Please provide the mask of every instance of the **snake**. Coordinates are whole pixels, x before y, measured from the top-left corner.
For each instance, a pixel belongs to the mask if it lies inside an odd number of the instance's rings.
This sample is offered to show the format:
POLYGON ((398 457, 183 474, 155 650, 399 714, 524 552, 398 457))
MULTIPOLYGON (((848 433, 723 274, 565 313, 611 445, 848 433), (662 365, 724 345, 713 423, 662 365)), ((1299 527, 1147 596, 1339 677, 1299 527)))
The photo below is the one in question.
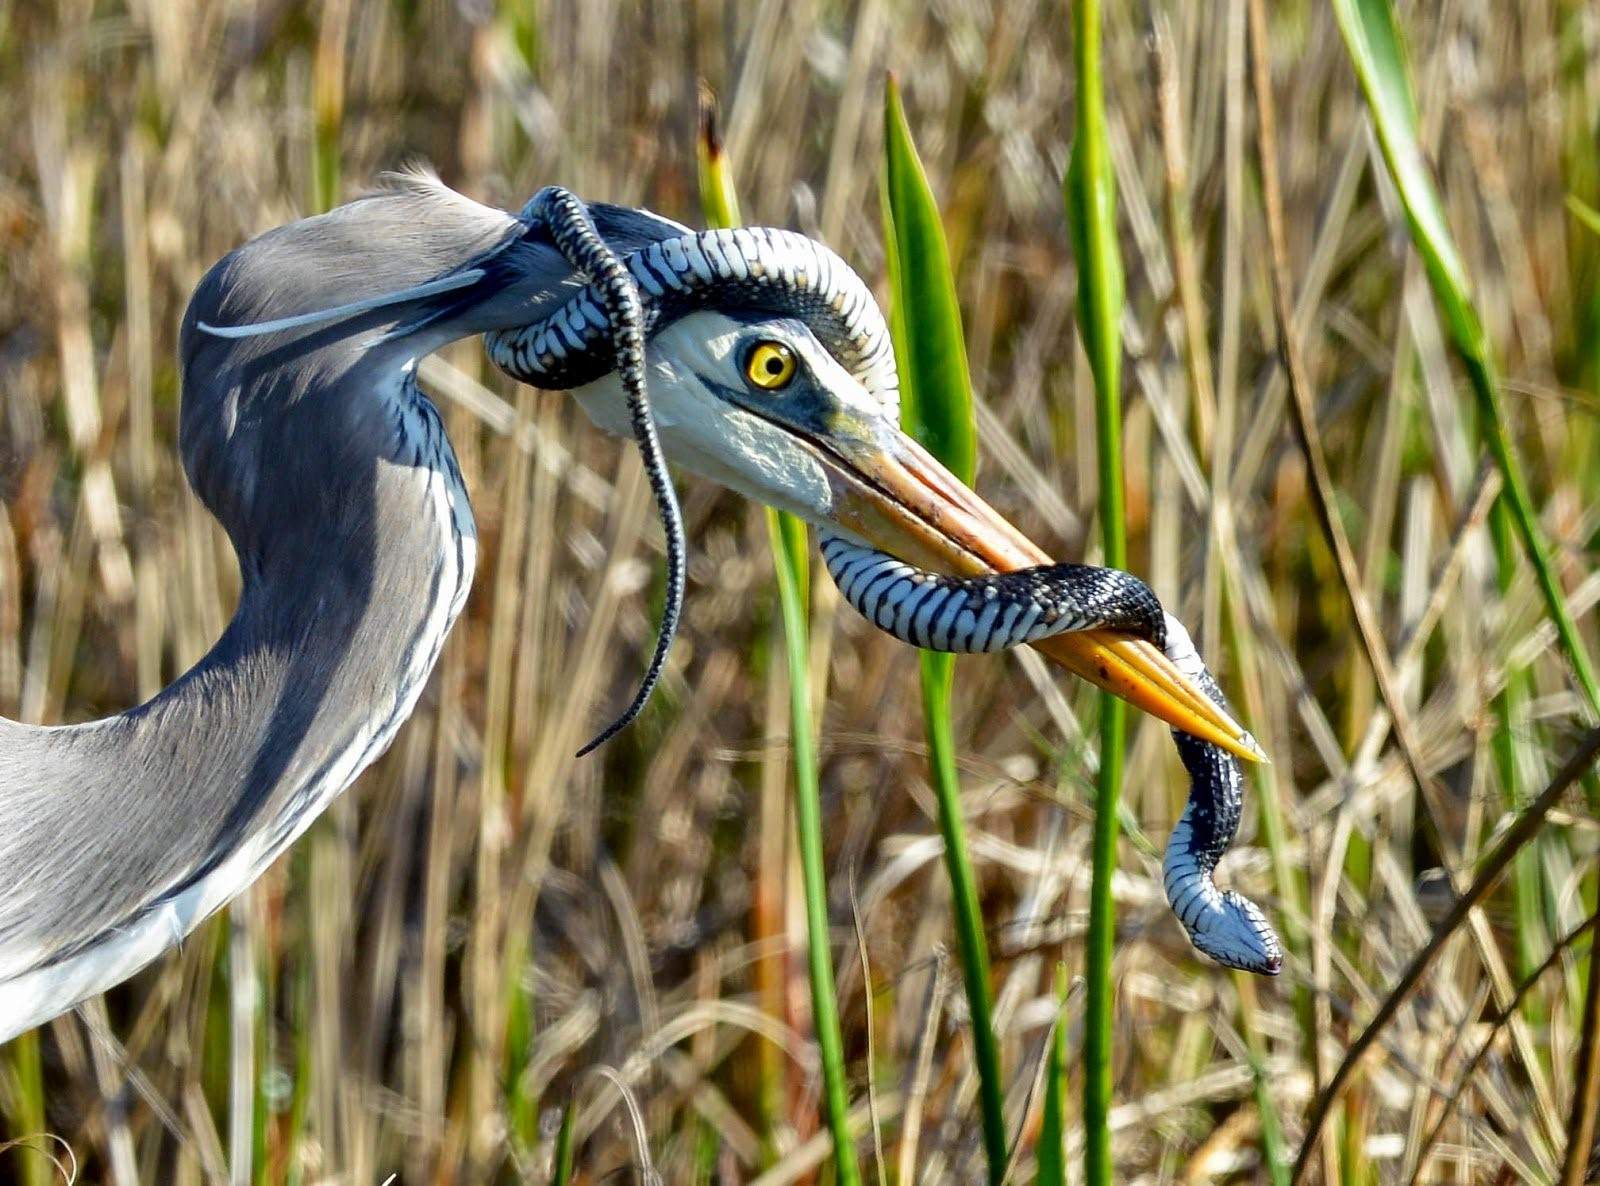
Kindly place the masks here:
MULTIPOLYGON (((993 653, 1070 631, 1108 630, 1126 633, 1154 644, 1223 711, 1230 711, 1225 696, 1199 656, 1186 627, 1163 608, 1152 589, 1136 576, 1118 569, 1080 564, 1053 564, 976 577, 955 577, 933 573, 832 532, 821 535, 820 546, 825 565, 844 599, 872 625, 911 646, 946 653, 993 653)), ((1163 860, 1163 886, 1169 905, 1197 949, 1226 966, 1260 974, 1275 975, 1282 967, 1282 946, 1260 907, 1237 892, 1220 890, 1214 879, 1216 867, 1236 834, 1242 812, 1242 774, 1236 757, 1216 745, 1174 728, 1172 736, 1191 783, 1187 805, 1169 837, 1163 860)))
MULTIPOLYGON (((525 327, 487 335, 490 360, 513 377, 549 390, 577 388, 616 368, 624 375, 633 430, 666 526, 669 580, 667 610, 646 681, 626 715, 586 748, 592 748, 634 717, 661 672, 683 597, 684 535, 645 393, 644 344, 665 326, 695 309, 740 307, 799 319, 876 400, 886 422, 899 421, 898 380, 888 327, 869 289, 854 270, 826 246, 794 232, 758 227, 697 231, 657 218, 663 237, 626 253, 614 250, 598 232, 583 202, 561 187, 545 187, 523 210, 528 235, 546 235, 588 283, 579 285, 555 311, 525 327)), ((1114 568, 1058 563, 969 578, 932 573, 818 523, 818 542, 827 569, 847 603, 879 629, 914 647, 953 653, 993 653, 1070 631, 1111 630, 1138 637, 1159 648, 1213 702, 1228 712, 1227 702, 1184 627, 1138 577, 1114 568)), ((1243 777, 1236 757, 1211 742, 1174 729, 1173 740, 1190 781, 1187 805, 1169 836, 1162 864, 1166 900, 1195 947, 1222 965, 1269 976, 1282 969, 1283 950, 1262 909, 1246 897, 1216 885, 1215 870, 1238 830, 1243 805, 1243 777)))

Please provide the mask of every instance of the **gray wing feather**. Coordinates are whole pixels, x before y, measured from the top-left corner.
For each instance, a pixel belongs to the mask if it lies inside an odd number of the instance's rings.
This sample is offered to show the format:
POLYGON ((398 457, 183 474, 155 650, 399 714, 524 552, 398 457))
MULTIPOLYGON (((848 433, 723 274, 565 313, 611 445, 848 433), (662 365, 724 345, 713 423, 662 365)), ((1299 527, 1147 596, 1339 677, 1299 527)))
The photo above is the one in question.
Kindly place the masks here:
MULTIPOLYGON (((435 416, 418 413, 405 381, 410 361, 454 338, 539 318, 579 283, 558 251, 510 214, 471 201, 426 174, 389 176, 378 191, 319 216, 269 231, 220 260, 197 286, 182 326, 181 451, 191 484, 228 531, 239 557, 246 591, 238 614, 212 653, 150 703, 106 720, 48 730, 0 720, 0 1000, 8 980, 60 962, 133 926, 249 839, 280 827, 295 810, 287 785, 313 778, 347 741, 349 721, 394 695, 396 653, 410 642, 395 633, 436 586, 449 538, 417 544, 418 496, 430 488, 415 474, 418 424, 428 431, 435 464, 454 469, 435 416), (223 340, 197 328, 294 318, 333 306, 363 302, 473 267, 492 260, 498 270, 472 289, 437 292, 407 307, 376 304, 347 323, 299 325, 259 337, 223 340), (448 311, 415 337, 374 346, 384 331, 444 305, 448 311)), ((594 206, 599 231, 623 252, 684 233, 683 226, 643 211, 594 206)))

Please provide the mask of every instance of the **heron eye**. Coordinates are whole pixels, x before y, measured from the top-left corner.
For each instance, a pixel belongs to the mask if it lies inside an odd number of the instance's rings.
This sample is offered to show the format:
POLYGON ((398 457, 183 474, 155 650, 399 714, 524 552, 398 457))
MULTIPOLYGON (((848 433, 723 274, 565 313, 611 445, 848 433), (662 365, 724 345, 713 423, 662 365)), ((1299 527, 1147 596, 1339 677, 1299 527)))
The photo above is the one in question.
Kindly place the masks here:
POLYGON ((796 359, 790 348, 779 342, 767 340, 757 343, 750 351, 745 364, 746 377, 758 388, 771 391, 783 388, 792 380, 796 370, 796 359))

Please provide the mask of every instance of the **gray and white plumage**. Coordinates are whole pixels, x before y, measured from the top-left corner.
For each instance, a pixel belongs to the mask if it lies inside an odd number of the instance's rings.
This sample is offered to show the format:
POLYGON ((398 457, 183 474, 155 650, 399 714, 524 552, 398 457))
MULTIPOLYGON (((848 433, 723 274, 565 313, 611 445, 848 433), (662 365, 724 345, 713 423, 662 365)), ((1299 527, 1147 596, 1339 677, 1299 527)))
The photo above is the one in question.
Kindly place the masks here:
MULTIPOLYGON (((211 653, 149 703, 107 720, 47 729, 0 720, 0 1042, 133 974, 245 887, 385 748, 413 707, 470 586, 476 552, 470 506, 437 413, 415 386, 416 360, 453 339, 485 332, 496 363, 539 386, 569 388, 602 428, 633 434, 642 400, 622 390, 617 304, 600 298, 540 221, 485 208, 423 177, 322 215, 271 231, 227 256, 202 279, 183 321, 180 445, 189 482, 232 539, 243 576, 239 609, 211 653)), ((895 448, 898 394, 887 329, 867 287, 832 251, 787 231, 692 232, 663 218, 596 204, 582 209, 633 282, 650 386, 650 419, 670 457, 716 481, 807 517, 824 529, 822 542, 865 546, 848 492, 859 486, 862 450, 895 448), (786 343, 807 378, 786 402, 741 388, 737 363, 754 337, 786 343)), ((1209 751, 1192 769, 1195 796, 1232 795, 1235 808, 1240 784, 1231 757, 1209 751)), ((1192 874, 1209 883, 1215 845, 1232 832, 1189 812, 1184 847, 1202 858, 1192 874)), ((1201 948, 1228 960, 1206 928, 1235 922, 1229 896, 1206 896, 1220 914, 1179 913, 1201 948)), ((1025 579, 951 588, 950 597, 1023 588, 1025 579)))
MULTIPOLYGON (((200 282, 183 321, 180 444, 185 471, 196 493, 227 530, 239 558, 243 586, 237 612, 216 645, 196 666, 144 705, 105 720, 49 729, 0 720, 0 1042, 122 980, 171 946, 260 874, 387 745, 413 707, 472 581, 476 547, 470 506, 438 413, 415 386, 415 360, 457 337, 536 322, 580 286, 559 250, 512 215, 471 201, 430 178, 411 176, 329 213, 268 232, 222 259, 200 282), (382 297, 481 266, 486 275, 476 283, 328 323, 244 338, 219 338, 198 328, 268 322, 382 297)), ((621 252, 684 230, 643 212, 590 206, 598 230, 621 252)))

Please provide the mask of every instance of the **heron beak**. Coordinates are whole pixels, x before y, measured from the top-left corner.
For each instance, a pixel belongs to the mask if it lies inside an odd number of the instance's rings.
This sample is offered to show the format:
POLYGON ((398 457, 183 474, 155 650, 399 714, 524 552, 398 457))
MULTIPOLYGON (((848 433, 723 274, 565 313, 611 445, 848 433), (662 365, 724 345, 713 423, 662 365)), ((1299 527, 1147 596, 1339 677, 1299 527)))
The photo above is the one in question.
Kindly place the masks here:
MULTIPOLYGON (((871 445, 835 438, 824 443, 833 491, 833 518, 838 525, 885 552, 932 571, 969 576, 1050 564, 1053 560, 910 438, 898 432, 871 445)), ((1253 738, 1189 679, 1153 643, 1106 630, 1061 634, 1032 644, 1068 670, 1180 730, 1217 745, 1245 761, 1267 760, 1253 738)))

